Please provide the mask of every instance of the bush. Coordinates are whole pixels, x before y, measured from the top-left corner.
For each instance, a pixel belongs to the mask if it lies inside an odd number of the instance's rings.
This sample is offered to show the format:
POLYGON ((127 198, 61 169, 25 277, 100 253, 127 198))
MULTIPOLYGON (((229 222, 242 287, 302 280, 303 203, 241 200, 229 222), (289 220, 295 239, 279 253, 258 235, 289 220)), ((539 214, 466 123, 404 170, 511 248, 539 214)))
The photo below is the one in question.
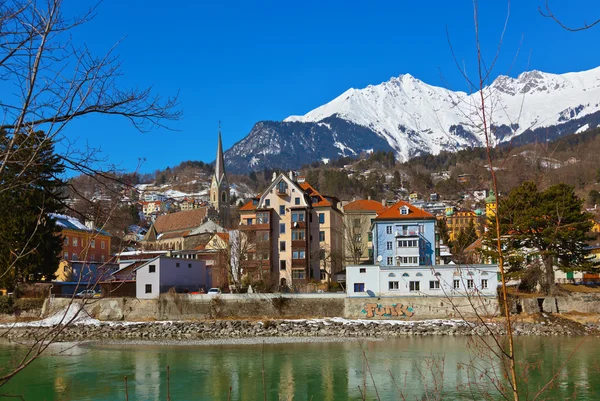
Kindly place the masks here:
POLYGON ((14 303, 14 308, 21 311, 27 311, 35 309, 41 309, 44 302, 44 298, 18 298, 14 303))
POLYGON ((4 296, 0 296, 0 313, 3 314, 10 314, 14 313, 14 308, 13 301, 12 297, 4 296))

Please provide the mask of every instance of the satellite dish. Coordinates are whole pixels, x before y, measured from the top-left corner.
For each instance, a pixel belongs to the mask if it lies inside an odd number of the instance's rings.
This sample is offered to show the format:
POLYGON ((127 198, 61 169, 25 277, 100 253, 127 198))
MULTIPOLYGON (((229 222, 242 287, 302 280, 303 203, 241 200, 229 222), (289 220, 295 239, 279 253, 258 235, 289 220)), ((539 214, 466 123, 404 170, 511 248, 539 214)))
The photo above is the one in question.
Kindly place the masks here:
POLYGON ((381 263, 383 259, 383 256, 381 255, 380 254, 377 258, 377 262, 381 263))
POLYGON ((293 226, 295 227, 293 228, 297 228, 298 226, 298 222, 294 222, 293 226))

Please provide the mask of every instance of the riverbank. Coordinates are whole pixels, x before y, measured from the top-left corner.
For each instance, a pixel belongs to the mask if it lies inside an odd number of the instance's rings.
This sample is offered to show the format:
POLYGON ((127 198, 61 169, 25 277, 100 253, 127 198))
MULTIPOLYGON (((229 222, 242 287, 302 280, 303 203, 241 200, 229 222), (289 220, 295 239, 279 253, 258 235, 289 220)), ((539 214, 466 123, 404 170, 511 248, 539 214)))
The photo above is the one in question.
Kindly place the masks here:
MULTIPOLYGON (((412 336, 465 336, 499 334, 505 334, 505 327, 501 319, 491 319, 487 325, 471 321, 441 319, 416 321, 388 320, 355 320, 340 318, 310 319, 252 320, 214 320, 192 321, 140 322, 102 322, 83 315, 72 324, 63 328, 58 336, 56 341, 113 340, 161 340, 174 341, 187 340, 257 338, 276 337, 289 338, 325 337, 342 338, 378 338, 412 336)), ((598 324, 590 323, 584 324, 557 316, 546 314, 540 314, 527 319, 519 319, 513 323, 513 334, 520 336, 580 336, 600 334, 598 324)), ((58 321, 50 320, 26 323, 14 326, 6 325, 1 330, 9 330, 3 336, 13 341, 31 340, 39 337, 49 330, 54 330, 58 321)))

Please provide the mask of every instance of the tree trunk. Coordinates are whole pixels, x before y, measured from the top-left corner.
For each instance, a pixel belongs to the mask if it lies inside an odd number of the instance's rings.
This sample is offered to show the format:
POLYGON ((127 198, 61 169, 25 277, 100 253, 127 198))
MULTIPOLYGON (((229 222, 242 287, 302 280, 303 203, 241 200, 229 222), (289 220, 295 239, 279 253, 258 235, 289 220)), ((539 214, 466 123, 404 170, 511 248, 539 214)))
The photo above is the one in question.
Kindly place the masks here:
POLYGON ((541 287, 542 291, 547 295, 553 295, 555 288, 555 278, 553 262, 553 257, 550 255, 545 255, 542 257, 543 267, 544 270, 541 279, 541 287))

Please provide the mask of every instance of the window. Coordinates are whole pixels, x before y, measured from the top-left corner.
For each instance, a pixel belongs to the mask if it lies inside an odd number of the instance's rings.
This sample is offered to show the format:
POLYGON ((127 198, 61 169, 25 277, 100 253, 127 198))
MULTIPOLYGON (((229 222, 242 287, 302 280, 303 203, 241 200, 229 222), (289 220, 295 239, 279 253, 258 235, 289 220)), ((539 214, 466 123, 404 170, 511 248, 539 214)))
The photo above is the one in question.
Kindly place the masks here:
POLYGON ((286 230, 285 229, 285 225, 284 223, 280 223, 279 232, 281 234, 285 234, 286 230))
POLYGON ((192 264, 190 263, 188 263, 188 268, 192 268, 192 264))
POLYGON ((246 218, 246 225, 252 225, 253 223, 253 219, 251 218, 246 218))
POLYGON ((386 233, 388 234, 392 234, 392 226, 390 225, 388 226, 386 226, 386 233))
POLYGON ((483 289, 487 289, 488 287, 488 280, 486 279, 482 279, 481 282, 481 288, 483 289))
POLYGON ((397 243, 398 243, 398 247, 417 247, 418 245, 418 241, 416 240, 398 240, 397 243))
POLYGON ((299 197, 295 197, 294 200, 294 204, 296 205, 300 205, 300 199, 299 197))
POLYGON ((149 266, 149 273, 155 273, 156 271, 156 266, 152 264, 150 265, 149 266))
POLYGON ((305 250, 296 250, 298 251, 293 251, 293 255, 292 258, 295 259, 305 259, 305 250))
POLYGON ((105 262, 105 256, 103 255, 101 255, 101 262, 105 262))
POLYGON ((355 244, 356 243, 360 243, 362 240, 362 235, 360 234, 356 234, 354 237, 355 244))
POLYGON ((453 289, 460 289, 460 280, 456 279, 454 279, 453 282, 453 289))
POLYGON ((356 227, 360 227, 361 224, 360 223, 361 220, 359 219, 353 219, 353 226, 356 227))
POLYGON ((180 263, 178 261, 176 264, 176 267, 180 267, 180 263))
POLYGON ((440 282, 438 280, 434 280, 429 282, 429 288, 432 289, 440 289, 440 282))
POLYGON ((105 241, 101 241, 101 249, 105 249, 105 241))
POLYGON ((327 276, 326 278, 326 271, 322 270, 320 270, 320 279, 321 281, 326 280, 327 276))
POLYGON ((354 292, 357 293, 365 292, 365 284, 363 283, 354 283, 354 292))
POLYGON ((280 205, 279 209, 279 213, 281 216, 285 215, 285 207, 284 205, 280 205))
POLYGON ((90 246, 91 248, 95 248, 95 239, 92 239, 90 242, 90 246))
POLYGON ((420 291, 420 282, 418 281, 410 281, 409 284, 409 290, 412 291, 420 291))
POLYGON ((319 234, 319 241, 321 242, 325 241, 325 233, 324 231, 320 231, 319 234))
POLYGON ((474 287, 474 280, 472 279, 468 279, 467 282, 467 288, 469 289, 473 289, 474 287))
POLYGON ((386 248, 387 250, 391 250, 393 249, 393 245, 392 241, 388 241, 386 244, 386 248))
POLYGON ((69 259, 69 254, 68 252, 64 252, 64 259, 67 260, 69 259))
POLYGON ((417 273, 416 276, 418 277, 422 277, 423 276, 422 273, 417 273))
POLYGON ((392 281, 388 282, 388 289, 391 290, 398 290, 399 288, 399 282, 397 281, 392 281))
POLYGON ((305 215, 303 211, 301 212, 293 212, 292 215, 292 222, 304 222, 305 220, 305 215))
POLYGON ((261 212, 256 214, 256 223, 259 224, 268 224, 269 222, 269 213, 267 212, 261 212))
POLYGON ((409 211, 409 208, 407 207, 402 207, 400 210, 402 215, 408 215, 409 211))
POLYGON ((325 222, 325 214, 323 213, 319 213, 319 222, 320 224, 324 224, 325 222))
POLYGON ((64 237, 64 245, 68 246, 69 244, 69 237, 64 237))
POLYGON ((287 191, 287 183, 283 180, 279 182, 277 186, 277 191, 280 193, 286 193, 287 191))
POLYGON ((72 255, 72 259, 73 261, 77 261, 78 259, 78 255, 77 253, 73 253, 72 255))
POLYGON ((270 207, 270 199, 265 199, 265 205, 266 207, 270 207))
POLYGON ((301 229, 300 230, 296 229, 294 230, 292 230, 292 240, 305 240, 305 231, 301 229))
POLYGON ((280 260, 280 270, 286 270, 286 261, 284 260, 280 260))
POLYGON ((78 238, 74 237, 76 238, 73 238, 73 246, 76 246, 74 247, 78 246, 78 238))
POLYGON ((95 260, 95 255, 93 254, 90 255, 90 260, 93 261, 95 260))
POLYGON ((284 241, 280 241, 280 247, 279 247, 281 252, 287 251, 286 250, 286 242, 284 241))
POLYGON ((305 279, 305 271, 303 270, 292 270, 292 279, 305 279))
POLYGON ((372 242, 373 238, 372 232, 368 232, 368 241, 371 242, 372 242))
POLYGON ((269 232, 267 231, 261 231, 256 233, 256 237, 257 241, 262 242, 270 241, 269 240, 269 232))
POLYGON ((387 257, 387 265, 392 265, 393 263, 393 257, 387 257))
POLYGON ((152 293, 152 285, 150 284, 146 284, 145 287, 145 293, 147 294, 152 293))
POLYGON ((227 197, 226 193, 227 192, 222 192, 221 200, 222 202, 226 202, 226 198, 227 200, 226 195, 227 197))
POLYGON ((366 273, 366 268, 359 268, 359 273, 366 273))

